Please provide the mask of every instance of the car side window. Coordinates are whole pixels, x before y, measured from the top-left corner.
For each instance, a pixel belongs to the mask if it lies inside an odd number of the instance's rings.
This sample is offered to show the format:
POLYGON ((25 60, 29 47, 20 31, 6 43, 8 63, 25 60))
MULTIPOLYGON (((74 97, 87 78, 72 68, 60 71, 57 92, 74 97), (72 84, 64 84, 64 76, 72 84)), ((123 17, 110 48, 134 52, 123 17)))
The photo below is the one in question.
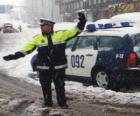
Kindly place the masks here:
POLYGON ((118 49, 122 48, 122 38, 121 37, 107 36, 100 36, 99 39, 99 47, 98 45, 99 49, 109 48, 107 49, 118 49))
POLYGON ((96 44, 96 40, 97 40, 95 36, 83 36, 79 37, 79 40, 78 40, 76 48, 81 49, 82 48, 86 48, 84 49, 88 48, 92 48, 93 50, 93 48, 96 44))
POLYGON ((133 50, 136 52, 138 57, 140 57, 140 34, 136 34, 138 35, 135 35, 133 40, 134 42, 134 46, 133 50))

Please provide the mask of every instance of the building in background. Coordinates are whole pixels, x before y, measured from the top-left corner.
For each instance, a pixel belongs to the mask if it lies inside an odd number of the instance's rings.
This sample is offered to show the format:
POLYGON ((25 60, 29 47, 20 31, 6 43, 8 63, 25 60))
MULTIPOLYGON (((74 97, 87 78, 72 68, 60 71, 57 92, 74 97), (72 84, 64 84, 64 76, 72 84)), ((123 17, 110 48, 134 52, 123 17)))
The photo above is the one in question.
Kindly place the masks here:
POLYGON ((10 10, 14 7, 11 5, 0 5, 0 15, 2 13, 6 13, 10 12, 10 10))
POLYGON ((10 18, 9 14, 11 11, 13 7, 14 6, 10 5, 0 4, 0 25, 6 21, 10 18))
POLYGON ((121 2, 117 4, 113 4, 108 6, 107 8, 108 14, 108 16, 111 16, 122 13, 135 12, 139 12, 140 10, 140 0, 126 0, 128 1, 121 2))
POLYGON ((85 12, 86 15, 88 20, 91 21, 95 21, 102 18, 108 18, 112 16, 117 14, 129 12, 140 11, 140 0, 56 0, 56 3, 59 5, 61 18, 64 20, 62 21, 74 21, 77 17, 77 12, 82 11, 80 12, 85 12))
POLYGON ((22 11, 21 11, 24 16, 21 16, 24 18, 25 22, 31 23, 34 24, 32 23, 36 23, 38 22, 40 18, 45 18, 56 21, 60 21, 59 12, 59 8, 56 4, 55 6, 55 1, 53 0, 49 1, 51 0, 24 0, 24 2, 22 6, 21 7, 22 11))
POLYGON ((110 17, 117 14, 129 12, 140 11, 140 0, 22 0, 24 1, 22 5, 18 6, 14 6, 13 13, 14 15, 15 11, 17 11, 15 16, 19 17, 25 22, 33 24, 37 24, 40 18, 45 18, 56 21, 57 22, 61 21, 66 22, 72 22, 76 20, 77 20, 77 12, 83 12, 85 13, 88 20, 89 21, 95 21, 99 19, 109 18, 110 17))

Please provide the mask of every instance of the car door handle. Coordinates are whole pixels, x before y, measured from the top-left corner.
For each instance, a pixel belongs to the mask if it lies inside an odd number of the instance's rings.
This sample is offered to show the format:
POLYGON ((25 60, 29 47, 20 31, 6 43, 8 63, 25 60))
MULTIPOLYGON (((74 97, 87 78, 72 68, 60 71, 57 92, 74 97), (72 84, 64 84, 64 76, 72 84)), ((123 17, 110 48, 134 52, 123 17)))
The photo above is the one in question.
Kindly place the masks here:
POLYGON ((86 54, 86 56, 93 56, 93 54, 86 54))

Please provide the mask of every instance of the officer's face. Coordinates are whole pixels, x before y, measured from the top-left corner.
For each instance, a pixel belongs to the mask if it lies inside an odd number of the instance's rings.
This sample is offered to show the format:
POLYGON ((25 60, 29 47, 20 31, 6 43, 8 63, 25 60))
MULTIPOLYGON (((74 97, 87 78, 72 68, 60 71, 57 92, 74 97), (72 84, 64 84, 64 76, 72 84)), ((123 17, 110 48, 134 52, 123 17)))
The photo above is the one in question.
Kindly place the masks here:
POLYGON ((44 24, 46 25, 41 25, 41 28, 42 32, 52 32, 53 30, 53 24, 44 24))

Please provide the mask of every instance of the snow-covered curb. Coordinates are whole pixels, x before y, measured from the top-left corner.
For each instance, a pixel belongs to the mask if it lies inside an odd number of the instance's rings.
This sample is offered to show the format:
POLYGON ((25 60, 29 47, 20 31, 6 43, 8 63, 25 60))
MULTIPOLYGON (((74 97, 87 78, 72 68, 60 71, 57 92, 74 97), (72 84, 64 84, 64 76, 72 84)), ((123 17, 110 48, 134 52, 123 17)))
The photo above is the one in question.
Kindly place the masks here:
POLYGON ((103 88, 96 87, 90 86, 87 87, 82 85, 81 83, 71 82, 67 82, 66 85, 66 91, 70 93, 76 94, 87 96, 87 98, 90 98, 94 100, 92 101, 97 101, 101 103, 115 104, 120 105, 135 105, 140 106, 140 92, 134 93, 129 93, 117 92, 110 90, 106 90, 103 88))

